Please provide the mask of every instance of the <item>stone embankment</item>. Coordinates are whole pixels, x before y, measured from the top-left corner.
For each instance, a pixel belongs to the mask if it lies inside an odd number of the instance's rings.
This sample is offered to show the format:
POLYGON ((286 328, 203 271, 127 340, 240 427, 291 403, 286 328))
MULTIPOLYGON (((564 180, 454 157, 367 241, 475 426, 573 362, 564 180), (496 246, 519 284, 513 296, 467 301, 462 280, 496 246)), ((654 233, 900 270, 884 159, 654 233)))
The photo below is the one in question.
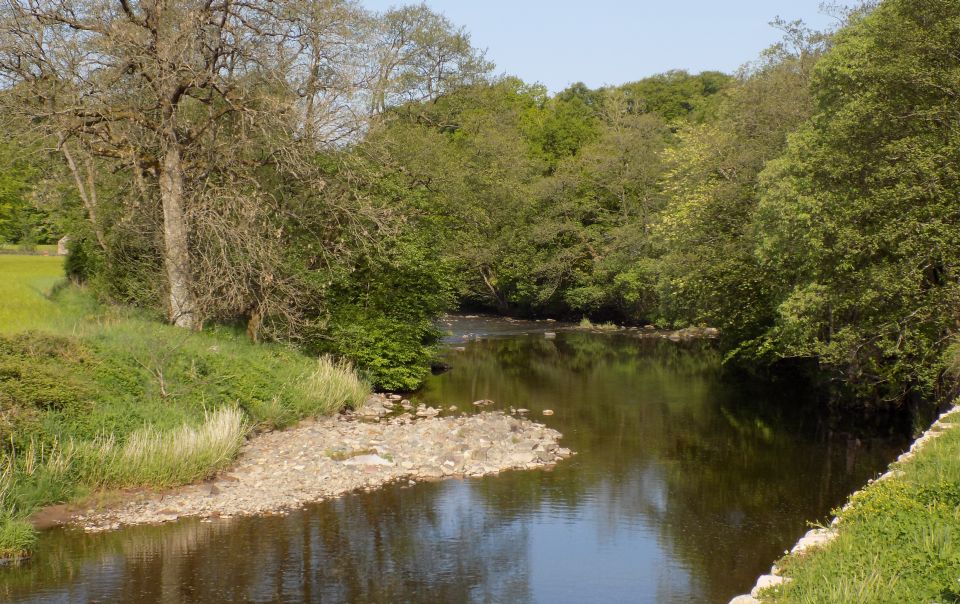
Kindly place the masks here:
MULTIPOLYGON (((259 435, 247 442, 234 466, 213 480, 161 494, 146 494, 104 511, 89 510, 73 517, 72 522, 90 531, 115 529, 123 525, 169 522, 181 517, 217 517, 277 513, 361 489, 369 490, 394 481, 414 482, 454 477, 478 477, 512 469, 531 469, 549 466, 573 454, 558 444, 561 433, 526 418, 517 410, 514 416, 499 412, 456 415, 453 407, 444 411, 378 395, 356 412, 306 421, 292 429, 259 435)), ((490 401, 478 401, 477 407, 487 406, 490 401)))
MULTIPOLYGON (((829 527, 811 529, 796 543, 789 553, 794 555, 822 546, 831 542, 842 528, 841 520, 835 517, 829 527)), ((789 577, 783 577, 778 567, 774 565, 771 569, 769 574, 761 575, 758 579, 750 594, 739 595, 730 600, 729 604, 760 604, 762 591, 789 581, 789 577)), ((904 462, 915 456, 920 449, 927 443, 942 434, 946 429, 948 424, 945 420, 947 416, 956 413, 960 413, 960 405, 941 415, 926 432, 914 441, 909 450, 899 456, 895 462, 904 462)), ((875 480, 886 480, 896 476, 901 471, 893 466, 875 480)), ((851 505, 849 499, 843 509, 851 505)), ((868 484, 875 482, 871 480, 868 484)))

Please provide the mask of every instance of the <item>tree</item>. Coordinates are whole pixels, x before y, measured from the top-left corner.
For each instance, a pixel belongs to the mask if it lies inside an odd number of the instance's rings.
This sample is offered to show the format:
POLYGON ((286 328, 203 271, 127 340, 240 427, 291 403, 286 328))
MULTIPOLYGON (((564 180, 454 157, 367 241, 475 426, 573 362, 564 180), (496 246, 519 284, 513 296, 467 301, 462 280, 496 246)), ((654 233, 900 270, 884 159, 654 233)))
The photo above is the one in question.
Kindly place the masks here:
POLYGON ((156 195, 162 209, 162 260, 166 279, 169 319, 178 326, 197 329, 201 321, 191 246, 192 229, 188 218, 193 202, 210 193, 211 158, 220 145, 242 145, 256 134, 269 133, 271 155, 290 167, 300 142, 341 136, 350 125, 332 118, 330 108, 350 92, 349 61, 328 62, 351 38, 348 3, 333 0, 307 5, 296 2, 169 1, 111 2, 8 0, 0 10, 0 74, 9 92, 11 115, 37 125, 38 134, 53 142, 67 162, 102 247, 107 244, 101 229, 93 157, 105 158, 117 169, 127 172, 146 204, 156 195), (318 106, 328 110, 323 120, 317 120, 318 106))
POLYGON ((955 338, 960 298, 958 251, 960 247, 960 135, 960 5, 951 0, 888 0, 869 12, 855 14, 851 25, 837 34, 832 48, 817 65, 813 85, 817 113, 792 137, 783 157, 769 164, 762 176, 759 257, 778 279, 775 327, 768 332, 766 342, 775 355, 815 358, 862 394, 897 402, 909 391, 936 394, 946 365, 944 350, 955 338))
POLYGON ((767 274, 755 256, 756 236, 754 216, 759 199, 757 193, 758 176, 767 162, 781 154, 790 133, 814 111, 809 88, 812 71, 825 43, 824 37, 795 24, 781 24, 786 32, 785 42, 766 50, 760 61, 742 69, 735 84, 724 93, 716 120, 679 129, 680 144, 665 153, 668 169, 664 183, 669 200, 656 228, 663 252, 658 264, 661 314, 669 322, 681 324, 707 324, 722 328, 726 343, 732 347, 760 335, 772 319, 771 288, 778 276, 767 274))
POLYGON ((375 73, 373 78, 371 108, 375 114, 381 114, 389 108, 412 102, 432 101, 459 88, 482 82, 494 66, 484 58, 484 54, 472 47, 469 35, 463 27, 457 28, 445 17, 432 11, 423 3, 391 9, 374 20, 373 61, 375 73))

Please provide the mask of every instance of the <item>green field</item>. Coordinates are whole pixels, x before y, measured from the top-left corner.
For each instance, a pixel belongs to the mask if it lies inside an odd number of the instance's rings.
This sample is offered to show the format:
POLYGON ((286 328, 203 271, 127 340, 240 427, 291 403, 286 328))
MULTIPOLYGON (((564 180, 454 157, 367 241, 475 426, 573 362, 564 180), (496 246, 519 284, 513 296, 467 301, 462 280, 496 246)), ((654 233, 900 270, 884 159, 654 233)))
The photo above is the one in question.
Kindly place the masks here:
POLYGON ((0 333, 10 333, 32 329, 49 328, 58 323, 62 317, 61 308, 49 299, 54 286, 63 281, 63 258, 25 255, 0 255, 0 333))
POLYGON ((0 557, 14 557, 29 550, 34 534, 25 520, 37 507, 83 497, 97 490, 136 486, 165 487, 203 479, 230 463, 250 429, 282 427, 306 416, 333 412, 346 405, 361 405, 370 389, 348 366, 332 360, 310 358, 287 346, 250 343, 241 332, 223 327, 193 333, 165 325, 154 316, 132 309, 100 304, 82 288, 64 283, 61 258, 0 254, 0 444, 0 557))

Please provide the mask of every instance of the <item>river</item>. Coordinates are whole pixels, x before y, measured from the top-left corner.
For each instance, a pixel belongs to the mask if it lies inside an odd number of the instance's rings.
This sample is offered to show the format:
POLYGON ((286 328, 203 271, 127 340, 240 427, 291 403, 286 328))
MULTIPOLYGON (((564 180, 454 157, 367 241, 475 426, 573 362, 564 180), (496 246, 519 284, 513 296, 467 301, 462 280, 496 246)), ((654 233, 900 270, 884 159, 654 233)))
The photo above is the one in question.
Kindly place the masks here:
POLYGON ((431 378, 413 401, 468 409, 472 400, 493 399, 500 408, 523 407, 565 435, 563 443, 578 454, 548 471, 508 472, 492 478, 395 485, 314 505, 283 516, 181 522, 95 534, 59 529, 44 532, 35 559, 19 568, 0 569, 0 597, 16 602, 199 602, 544 602, 722 603, 745 590, 807 529, 807 521, 828 519, 830 510, 887 465, 908 442, 903 436, 857 434, 831 427, 808 393, 786 382, 736 384, 722 379, 719 356, 710 343, 638 338, 636 333, 593 334, 550 325, 476 318, 451 320, 446 357, 453 370, 431 378))

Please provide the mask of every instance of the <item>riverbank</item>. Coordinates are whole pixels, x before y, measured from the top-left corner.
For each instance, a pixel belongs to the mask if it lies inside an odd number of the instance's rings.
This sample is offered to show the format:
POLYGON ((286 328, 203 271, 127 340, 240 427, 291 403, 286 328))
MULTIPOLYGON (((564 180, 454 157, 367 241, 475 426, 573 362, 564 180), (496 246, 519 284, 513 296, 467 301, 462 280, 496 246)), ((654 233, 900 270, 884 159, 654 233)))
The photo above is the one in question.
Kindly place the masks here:
POLYGON ((955 602, 960 598, 960 456, 960 406, 944 413, 885 473, 852 496, 829 525, 812 529, 782 558, 772 567, 771 574, 761 576, 750 595, 734 597, 730 604, 834 602, 892 602, 900 603, 955 602))
POLYGON ((439 410, 423 406, 412 414, 382 396, 375 396, 361 412, 306 420, 294 428, 255 436, 244 445, 236 463, 212 480, 167 492, 135 494, 108 509, 62 514, 64 522, 91 531, 109 530, 128 525, 170 522, 182 517, 212 518, 285 512, 312 503, 362 489, 372 490, 387 483, 401 481, 413 482, 451 478, 477 477, 509 470, 548 467, 571 455, 571 451, 559 446, 560 433, 534 421, 497 412, 438 416, 439 410), (388 413, 381 420, 380 409, 388 413))
POLYGON ((36 537, 26 519, 41 507, 80 499, 100 490, 170 487, 205 479, 230 464, 249 432, 282 428, 305 418, 361 406, 370 394, 370 388, 350 367, 327 358, 311 358, 283 345, 253 344, 240 332, 222 327, 192 333, 162 324, 156 317, 128 308, 100 305, 81 288, 64 284, 62 258, 34 256, 0 256, 0 381, 0 560, 29 556, 36 537))

